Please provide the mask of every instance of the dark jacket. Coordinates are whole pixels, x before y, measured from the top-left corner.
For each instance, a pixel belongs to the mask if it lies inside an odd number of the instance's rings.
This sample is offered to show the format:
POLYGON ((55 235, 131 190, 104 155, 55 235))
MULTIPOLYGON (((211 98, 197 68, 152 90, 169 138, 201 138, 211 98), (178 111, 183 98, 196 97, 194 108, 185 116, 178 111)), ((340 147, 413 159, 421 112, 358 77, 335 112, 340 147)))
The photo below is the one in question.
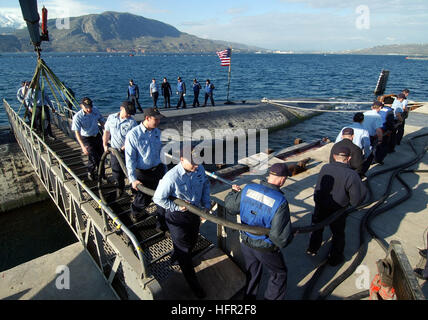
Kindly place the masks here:
MULTIPOLYGON (((288 245, 292 241, 291 227, 290 214, 288 202, 284 202, 277 210, 272 220, 271 227, 269 235, 269 239, 273 242, 275 246, 269 245, 266 241, 254 239, 247 236, 244 232, 240 232, 242 241, 250 247, 257 249, 264 249, 275 250, 278 248, 282 248, 288 245)), ((240 207, 242 192, 231 191, 225 198, 225 207, 228 213, 231 214, 236 215, 240 213, 240 207)), ((274 190, 281 191, 279 187, 262 181, 261 184, 274 190)))
POLYGON ((201 88, 202 88, 199 82, 197 82, 195 83, 194 81, 193 85, 193 89, 194 93, 200 94, 199 93, 201 88))
POLYGON ((349 205, 353 206, 357 206, 364 201, 367 193, 367 189, 361 180, 358 174, 346 164, 338 162, 334 162, 324 165, 321 169, 315 190, 314 197, 315 204, 324 209, 331 209, 331 211, 335 211, 340 208, 344 208, 349 205))
POLYGON ((335 162, 333 157, 334 151, 341 147, 346 147, 350 149, 351 153, 351 159, 349 164, 352 169, 354 169, 360 176, 363 172, 362 171, 363 162, 364 162, 363 158, 362 149, 353 143, 352 140, 346 139, 344 139, 334 144, 331 150, 330 157, 330 163, 331 163, 335 162))
POLYGON ((162 82, 161 87, 162 95, 165 96, 171 96, 172 92, 171 86, 170 86, 169 82, 162 82))

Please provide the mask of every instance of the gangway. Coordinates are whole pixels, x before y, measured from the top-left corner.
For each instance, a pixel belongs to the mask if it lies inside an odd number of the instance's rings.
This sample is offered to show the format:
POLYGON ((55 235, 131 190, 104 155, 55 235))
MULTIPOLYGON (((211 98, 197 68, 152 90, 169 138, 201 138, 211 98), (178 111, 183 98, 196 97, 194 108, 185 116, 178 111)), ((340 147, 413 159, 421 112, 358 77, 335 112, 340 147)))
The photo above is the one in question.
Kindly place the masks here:
MULTIPOLYGON (((188 287, 178 265, 171 265, 170 258, 173 247, 168 233, 156 231, 156 218, 153 214, 154 204, 147 208, 148 217, 133 225, 128 215, 132 194, 128 188, 118 200, 109 201, 108 205, 101 201, 97 184, 87 180, 87 171, 86 167, 87 157, 82 154, 71 130, 71 118, 64 113, 58 112, 51 114, 52 126, 56 141, 44 141, 13 109, 4 99, 4 107, 8 116, 11 128, 20 147, 52 199, 80 242, 95 261, 101 272, 121 299, 195 299, 188 287)), ((200 233, 193 254, 198 277, 207 294, 207 299, 230 299, 238 294, 245 284, 245 275, 230 258, 200 233)), ((104 196, 108 199, 109 193, 114 194, 114 184, 103 185, 104 196)), ((106 165, 106 176, 112 170, 106 165)))

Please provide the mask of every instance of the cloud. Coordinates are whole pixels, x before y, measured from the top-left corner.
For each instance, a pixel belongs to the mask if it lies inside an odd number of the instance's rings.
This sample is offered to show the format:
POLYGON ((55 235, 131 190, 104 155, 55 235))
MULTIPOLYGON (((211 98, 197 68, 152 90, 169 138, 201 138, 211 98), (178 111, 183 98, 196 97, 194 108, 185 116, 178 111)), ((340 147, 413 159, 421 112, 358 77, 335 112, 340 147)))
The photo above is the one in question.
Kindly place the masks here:
POLYGON ((26 26, 26 24, 22 17, 22 12, 20 8, 0 8, 1 15, 2 19, 0 20, 2 25, 20 28, 26 26))
POLYGON ((325 9, 347 9, 354 10, 358 7, 362 5, 368 6, 370 10, 374 10, 378 12, 390 13, 394 13, 398 14, 402 13, 409 14, 409 11, 417 12, 421 10, 428 10, 428 2, 425 0, 414 0, 410 1, 406 0, 372 0, 368 1, 356 0, 348 0, 344 1, 338 0, 280 0, 280 2, 285 3, 295 3, 307 5, 312 8, 325 9))
MULTIPOLYGON (((38 3, 38 11, 41 15, 41 9, 45 6, 48 10, 48 19, 59 18, 72 17, 86 15, 92 13, 98 13, 102 9, 96 6, 87 4, 82 1, 72 0, 47 0, 38 3)), ((0 8, 1 16, 7 16, 14 20, 21 21, 25 25, 24 21, 23 21, 21 8, 19 6, 14 8, 0 8)))
MULTIPOLYGON (((398 43, 409 43, 418 39, 425 38, 423 31, 410 26, 404 17, 401 23, 391 23, 390 17, 383 17, 379 19, 372 17, 368 29, 357 28, 357 20, 358 14, 353 11, 347 14, 340 12, 330 12, 326 14, 320 14, 316 12, 299 13, 291 12, 285 13, 277 11, 258 15, 234 17, 227 22, 218 21, 215 23, 195 25, 187 28, 186 32, 197 35, 206 35, 212 39, 221 39, 226 41, 243 43, 269 49, 284 50, 314 50, 333 51, 369 47, 385 43, 390 44, 391 40, 386 38, 393 36, 398 43)), ((427 20, 420 17, 419 21, 424 24, 427 20)))
POLYGON ((181 22, 180 25, 185 27, 189 27, 204 26, 206 25, 206 22, 189 21, 183 21, 185 22, 181 22))
POLYGON ((48 9, 48 18, 56 18, 73 17, 86 15, 92 13, 97 13, 102 10, 101 8, 93 5, 89 5, 83 2, 74 0, 45 0, 41 6, 40 3, 38 9, 40 12, 43 5, 48 9))
POLYGON ((121 2, 122 6, 127 9, 126 10, 127 12, 131 12, 135 14, 140 14, 144 15, 151 14, 160 14, 171 13, 171 11, 166 9, 165 10, 163 6, 154 6, 147 2, 135 1, 125 1, 121 2))
POLYGON ((225 14, 232 15, 239 15, 245 13, 248 9, 248 7, 244 6, 246 7, 242 7, 230 8, 225 11, 227 13, 225 14))

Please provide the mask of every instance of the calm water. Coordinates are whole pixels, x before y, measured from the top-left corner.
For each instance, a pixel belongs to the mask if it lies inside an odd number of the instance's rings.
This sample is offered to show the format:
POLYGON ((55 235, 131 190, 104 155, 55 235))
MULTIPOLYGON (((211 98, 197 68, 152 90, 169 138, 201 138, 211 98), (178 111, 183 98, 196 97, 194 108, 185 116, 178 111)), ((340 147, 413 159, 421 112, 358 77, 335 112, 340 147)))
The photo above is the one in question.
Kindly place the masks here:
MULTIPOLYGON (((428 79, 428 61, 406 60, 401 56, 295 55, 241 55, 235 54, 232 58, 231 100, 259 100, 264 97, 277 98, 311 97, 318 99, 343 99, 357 101, 370 101, 374 98, 373 94, 381 69, 391 70, 386 93, 397 93, 407 86, 411 91, 411 100, 427 101, 426 86, 428 79)), ((176 77, 181 75, 190 90, 192 79, 196 77, 203 84, 208 77, 216 85, 215 96, 216 101, 226 100, 227 80, 227 68, 221 67, 217 55, 147 55, 130 57, 124 54, 51 54, 43 53, 43 58, 60 79, 73 89, 78 99, 89 95, 104 114, 110 113, 117 110, 120 102, 126 98, 128 79, 133 78, 140 88, 140 101, 143 106, 150 106, 149 85, 153 76, 160 82, 165 75, 169 80, 175 92, 176 77)), ((52 203, 47 202, 40 205, 46 217, 41 220, 39 216, 34 215, 35 206, 20 210, 20 214, 12 213, 0 216, 3 225, 7 226, 11 233, 0 234, 0 243, 8 245, 0 246, 3 257, 8 257, 0 265, 0 271, 11 267, 60 248, 76 240, 52 203), (44 230, 46 225, 53 225, 55 232, 32 234, 37 230, 44 230), (35 223, 40 223, 40 227, 28 229, 35 223), (23 251, 19 248, 31 248, 23 251)), ((324 137, 335 138, 341 127, 352 120, 352 114, 327 113, 269 135, 269 147, 277 150, 291 145, 297 136, 307 141, 324 137)), ((1 54, 0 59, 0 97, 7 99, 12 106, 17 107, 16 93, 22 80, 31 80, 36 64, 35 54, 1 54)), ((3 108, 0 108, 0 126, 8 125, 8 121, 3 108)), ((176 103, 177 98, 173 97, 172 104, 176 103)), ((187 96, 187 102, 193 97, 187 96)))
MULTIPOLYGON (((406 87, 411 90, 411 100, 426 100, 426 83, 428 83, 428 61, 407 60, 402 56, 362 56, 340 55, 289 55, 235 54, 232 58, 232 76, 230 100, 259 100, 264 97, 277 98, 308 97, 330 99, 343 99, 357 101, 371 101, 374 97, 373 92, 382 69, 391 70, 386 93, 396 93, 406 87)), ((130 57, 126 54, 88 53, 43 53, 43 58, 58 77, 74 90, 78 99, 84 96, 90 96, 103 113, 109 113, 117 110, 120 102, 126 98, 128 81, 131 77, 140 87, 140 101, 143 106, 150 106, 149 85, 153 77, 160 82, 164 76, 168 78, 174 93, 177 76, 181 76, 190 90, 192 78, 198 78, 202 84, 208 77, 216 85, 215 100, 226 100, 228 67, 221 67, 217 55, 191 55, 157 54, 130 57)), ((334 137, 343 125, 353 119, 351 114, 325 114, 298 125, 270 135, 269 142, 270 147, 277 148, 290 145, 297 136, 307 141, 324 137, 334 137)), ((25 54, 4 54, 0 56, 0 96, 17 106, 16 93, 22 80, 31 80, 37 61, 34 53, 25 54)), ((0 125, 7 125, 6 113, 1 108, 0 117, 0 125)), ((189 104, 192 97, 190 93, 187 99, 189 104)), ((176 103, 177 98, 173 96, 172 104, 176 103)))

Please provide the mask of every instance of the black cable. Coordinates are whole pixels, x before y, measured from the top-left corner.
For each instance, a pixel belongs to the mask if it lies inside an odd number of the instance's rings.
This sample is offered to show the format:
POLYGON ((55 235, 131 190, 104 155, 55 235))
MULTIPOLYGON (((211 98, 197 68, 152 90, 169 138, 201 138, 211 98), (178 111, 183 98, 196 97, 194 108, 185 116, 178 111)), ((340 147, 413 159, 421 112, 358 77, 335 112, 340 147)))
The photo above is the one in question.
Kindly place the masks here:
MULTIPOLYGON (((362 262, 367 250, 367 246, 365 246, 364 233, 364 228, 366 228, 369 233, 379 243, 383 250, 389 251, 385 245, 370 227, 370 223, 373 218, 386 211, 409 198, 411 194, 411 189, 403 180, 399 175, 400 172, 420 161, 426 153, 427 149, 425 146, 424 151, 418 154, 413 144, 412 140, 422 137, 427 136, 428 134, 421 134, 410 139, 409 143, 416 156, 414 159, 404 164, 402 164, 383 170, 377 172, 371 175, 367 178, 368 180, 377 175, 388 172, 392 170, 395 170, 391 177, 387 186, 387 189, 383 197, 377 202, 375 206, 371 208, 363 218, 360 224, 360 245, 356 257, 349 267, 323 290, 320 293, 318 299, 324 299, 332 293, 336 287, 353 274, 356 269, 362 262), (396 177, 401 182, 408 192, 405 196, 398 200, 383 207, 377 211, 376 210, 388 197, 392 187, 393 179, 396 177)), ((371 193, 371 188, 368 189, 371 193)))
POLYGON ((99 190, 99 195, 102 202, 106 205, 107 205, 107 202, 103 195, 102 177, 102 173, 105 172, 105 161, 109 152, 104 152, 101 158, 98 170, 98 175, 97 186, 99 190))
POLYGON ((369 290, 366 290, 359 292, 348 297, 344 298, 344 300, 360 300, 366 298, 370 296, 370 292, 369 290))
MULTIPOLYGON (((201 217, 214 223, 219 224, 232 229, 242 231, 248 232, 257 235, 269 235, 270 229, 259 227, 246 225, 232 222, 222 218, 212 215, 207 212, 180 199, 173 197, 169 197, 173 202, 180 206, 185 207, 191 212, 201 217)), ((125 165, 117 150, 113 148, 109 148, 109 152, 111 152, 117 159, 122 169, 127 177, 127 170, 125 165)), ((142 185, 138 185, 137 188, 142 192, 150 196, 154 195, 155 191, 146 187, 142 185)), ((102 201, 106 203, 105 199, 102 195, 102 183, 101 176, 99 173, 98 182, 98 187, 100 190, 100 197, 102 201)), ((99 168, 99 172, 102 172, 108 152, 105 152, 101 159, 99 168)))
MULTIPOLYGON (((426 147, 423 153, 407 163, 399 165, 379 171, 367 177, 367 185, 369 189, 370 199, 372 194, 369 182, 369 180, 378 175, 395 170, 390 179, 384 196, 371 208, 363 218, 360 225, 360 245, 356 257, 349 267, 323 290, 317 299, 324 299, 332 293, 336 287, 353 274, 356 269, 361 263, 365 257, 367 248, 364 236, 364 228, 377 241, 383 249, 387 252, 387 246, 379 239, 371 228, 370 223, 375 217, 402 202, 407 200, 411 195, 411 189, 403 180, 399 175, 400 172, 425 172, 428 170, 405 170, 410 166, 418 162, 426 152, 426 147), (393 180, 396 176, 407 190, 407 194, 400 199, 383 207, 376 211, 385 201, 388 197, 392 187, 393 180)), ((182 200, 175 198, 171 198, 178 205, 187 207, 189 211, 205 219, 232 229, 249 232, 258 235, 269 235, 269 229, 265 228, 251 226, 235 223, 212 215, 182 200)), ((327 219, 315 225, 304 226, 300 227, 292 227, 292 234, 303 233, 309 233, 320 229, 330 224, 344 214, 349 214, 372 203, 368 201, 357 208, 352 207, 339 210, 332 215, 327 219)), ((325 259, 318 268, 311 279, 309 280, 302 299, 308 299, 312 290, 327 264, 325 259)), ((116 155, 120 165, 125 174, 127 174, 126 168, 116 149, 109 148, 109 151, 116 155)), ((154 191, 143 186, 139 185, 138 190, 152 196, 154 195, 154 191)), ((101 175, 99 175, 98 182, 98 186, 100 190, 100 196, 101 200, 106 202, 102 195, 102 184, 101 175)), ((108 152, 105 152, 101 159, 100 171, 104 166, 108 152)), ((365 292, 346 298, 349 299, 364 298, 365 292)), ((417 154, 416 150, 410 140, 410 144, 414 152, 417 154)), ((428 135, 422 134, 411 139, 415 139, 428 135)))
MULTIPOLYGON (((394 176, 396 176, 402 168, 410 166, 419 161, 423 157, 423 153, 414 159, 405 164, 398 165, 387 169, 381 170, 371 175, 367 178, 368 180, 375 176, 388 172, 392 170, 399 169, 392 175, 388 184, 387 190, 384 195, 367 213, 363 218, 360 225, 360 246, 357 252, 357 256, 348 268, 322 291, 317 299, 324 299, 333 292, 335 288, 351 275, 353 274, 356 269, 361 263, 366 253, 367 247, 365 246, 364 233, 364 228, 368 228, 368 221, 370 217, 375 211, 387 198, 391 189, 394 176)), ((308 282, 308 286, 304 292, 303 299, 310 297, 310 291, 314 286, 321 274, 326 264, 322 264, 308 282)), ((371 233, 385 251, 385 247, 375 234, 371 229, 371 233)), ((381 209, 378 214, 387 210, 397 204, 395 201, 392 205, 381 209)), ((372 194, 369 182, 368 184, 370 199, 372 194)), ((412 140, 427 135, 423 134, 412 138, 412 140)), ((417 155, 417 152, 412 143, 410 144, 413 150, 417 155)), ((401 202, 407 200, 407 195, 399 201, 401 202)), ((398 181, 405 183, 402 179, 398 181)), ((409 190, 408 185, 406 189, 409 190)))
MULTIPOLYGON (((189 211, 209 221, 235 230, 247 232, 257 235, 269 235, 270 229, 266 228, 246 225, 232 222, 222 218, 215 216, 204 211, 177 198, 171 197, 171 200, 175 202, 178 205, 187 207, 189 211)), ((292 234, 314 232, 332 223, 344 214, 348 214, 356 209, 352 207, 348 209, 344 208, 337 211, 328 218, 317 224, 313 225, 298 227, 292 227, 292 234)), ((107 202, 103 195, 102 176, 101 172, 104 172, 106 158, 109 153, 112 153, 118 160, 119 164, 127 177, 127 169, 117 149, 109 148, 108 151, 103 153, 98 170, 98 187, 101 201, 103 201, 107 206, 107 202)), ((153 197, 155 191, 145 187, 140 184, 137 188, 142 192, 153 197)))
POLYGON ((315 285, 317 281, 320 277, 325 269, 325 268, 327 264, 327 259, 324 259, 318 267, 317 267, 315 272, 305 285, 305 289, 301 299, 304 300, 310 300, 310 297, 315 285))

